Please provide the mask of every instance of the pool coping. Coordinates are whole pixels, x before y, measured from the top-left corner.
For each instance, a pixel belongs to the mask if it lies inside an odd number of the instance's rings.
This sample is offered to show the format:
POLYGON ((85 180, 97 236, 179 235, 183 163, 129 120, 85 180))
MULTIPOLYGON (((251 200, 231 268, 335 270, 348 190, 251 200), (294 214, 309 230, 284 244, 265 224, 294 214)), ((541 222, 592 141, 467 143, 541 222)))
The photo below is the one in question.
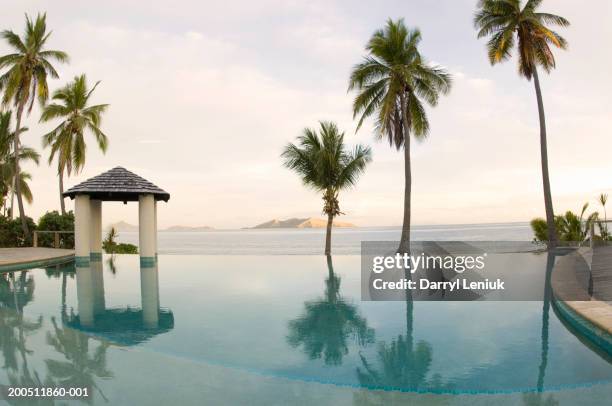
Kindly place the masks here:
POLYGON ((593 252, 591 248, 579 248, 573 253, 560 258, 555 265, 552 275, 551 282, 553 297, 553 304, 563 318, 585 338, 610 355, 612 355, 612 306, 605 302, 593 298, 578 281, 578 273, 590 269, 593 252))
MULTIPOLYGON (((74 252, 71 250, 66 250, 62 249, 57 254, 59 255, 51 256, 46 255, 10 262, 0 263, 0 273, 17 271, 34 268, 51 266, 74 261, 74 252)), ((53 249, 48 249, 43 252, 48 253, 53 249)), ((21 248, 14 248, 14 250, 21 250, 21 248)))

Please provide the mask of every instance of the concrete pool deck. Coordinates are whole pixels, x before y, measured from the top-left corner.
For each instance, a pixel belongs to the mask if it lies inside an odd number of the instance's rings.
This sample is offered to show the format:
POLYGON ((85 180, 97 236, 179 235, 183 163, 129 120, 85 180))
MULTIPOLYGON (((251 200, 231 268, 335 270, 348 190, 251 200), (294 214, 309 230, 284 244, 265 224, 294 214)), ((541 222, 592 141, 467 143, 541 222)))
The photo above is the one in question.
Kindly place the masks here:
POLYGON ((553 272, 551 282, 554 297, 557 305, 569 322, 592 341, 608 350, 612 349, 612 306, 610 305, 612 297, 612 245, 592 248, 579 248, 574 252, 558 259, 553 272))
POLYGON ((44 266, 66 262, 73 260, 75 251, 67 249, 43 248, 23 247, 25 248, 0 248, 0 272, 5 272, 44 266))

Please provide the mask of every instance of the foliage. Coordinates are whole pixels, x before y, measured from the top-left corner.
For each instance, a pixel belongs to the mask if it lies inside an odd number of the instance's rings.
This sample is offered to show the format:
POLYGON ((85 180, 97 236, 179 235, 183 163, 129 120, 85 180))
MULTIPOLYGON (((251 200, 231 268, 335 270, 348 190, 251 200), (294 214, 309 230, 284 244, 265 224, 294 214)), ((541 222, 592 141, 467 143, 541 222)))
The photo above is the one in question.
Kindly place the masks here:
POLYGON ((26 26, 24 38, 9 30, 4 31, 0 34, 14 52, 0 57, 0 68, 9 68, 0 78, 0 90, 4 91, 2 102, 6 105, 12 102, 17 106, 30 102, 29 110, 31 110, 35 99, 38 98, 40 105, 44 105, 48 97, 47 77, 56 78, 60 77, 50 61, 55 60, 59 62, 68 62, 68 55, 61 51, 44 49, 50 34, 46 28, 46 14, 38 14, 34 21, 26 14, 26 26))
POLYGON ((111 254, 137 254, 138 250, 137 246, 127 243, 117 243, 116 241, 117 233, 115 228, 111 226, 111 228, 108 232, 106 237, 103 242, 102 246, 105 252, 111 254))
MULTIPOLYGON (((59 235, 61 248, 74 248, 74 235, 72 232, 74 231, 74 213, 71 211, 63 215, 56 211, 52 211, 44 214, 39 220, 38 229, 42 231, 70 231, 71 233, 63 233, 59 235)), ((54 235, 51 233, 43 233, 38 235, 38 245, 42 247, 54 247, 54 235)))
MULTIPOLYGON (((26 13, 26 28, 23 38, 9 30, 1 31, 0 37, 6 41, 13 52, 0 57, 0 69, 7 69, 0 76, 0 91, 3 91, 2 102, 4 108, 12 103, 16 109, 16 129, 13 152, 15 159, 14 165, 15 177, 17 181, 21 179, 19 174, 20 134, 22 115, 28 104, 27 113, 31 112, 35 99, 37 99, 42 107, 48 99, 48 92, 47 76, 57 78, 59 75, 50 61, 67 62, 68 56, 62 51, 44 49, 51 33, 47 31, 45 14, 38 14, 34 21, 26 13)), ((20 182, 16 182, 15 193, 17 200, 24 235, 28 236, 29 232, 25 216, 20 182)))
POLYGON ((511 57, 513 49, 516 43, 519 57, 518 61, 519 73, 528 79, 533 76, 538 64, 547 72, 555 67, 555 59, 549 45, 562 49, 566 49, 567 45, 566 40, 554 31, 547 27, 547 25, 566 27, 570 25, 569 21, 562 17, 553 14, 536 11, 542 0, 528 0, 521 9, 521 0, 480 0, 479 8, 474 18, 474 24, 478 31, 478 38, 490 37, 487 46, 489 60, 492 65, 505 61, 511 57))
MULTIPOLYGON (((32 245, 32 242, 30 238, 25 238, 24 235, 20 219, 10 219, 0 215, 0 247, 27 247, 32 245)), ((26 216, 27 223, 30 230, 36 230, 36 225, 32 219, 26 216)))
POLYGON ((355 89, 358 93, 353 102, 353 111, 354 117, 360 116, 357 129, 361 127, 364 120, 370 116, 376 116, 376 131, 379 137, 386 137, 391 145, 400 149, 410 134, 420 138, 425 137, 430 129, 423 102, 435 107, 440 95, 449 93, 451 86, 451 77, 443 67, 431 65, 423 58, 418 49, 422 33, 417 29, 409 30, 404 24, 403 20, 394 21, 390 19, 383 30, 375 31, 365 49, 370 53, 365 57, 363 62, 353 67, 349 83, 349 90, 355 89))
MULTIPOLYGON (((597 224, 599 217, 598 212, 592 212, 585 220, 585 214, 588 208, 589 204, 585 203, 582 208, 580 215, 575 214, 571 211, 567 211, 564 215, 555 215, 555 228, 558 240, 567 243, 576 242, 580 243, 586 240, 589 236, 589 231, 592 224, 597 224)), ((531 227, 534 233, 534 242, 545 242, 548 240, 546 219, 536 218, 531 221, 531 227)))
POLYGON ((335 216, 342 214, 339 207, 338 194, 340 190, 355 185, 359 177, 364 171, 366 166, 371 160, 371 149, 358 144, 353 151, 347 151, 344 142, 344 133, 340 133, 335 123, 320 121, 319 135, 314 129, 306 128, 298 139, 298 145, 291 143, 286 146, 281 156, 284 160, 284 165, 298 174, 305 185, 323 193, 324 207, 323 212, 328 215, 335 216))
MULTIPOLYGON (((63 192, 63 173, 70 175, 73 171, 78 173, 84 167, 86 155, 86 145, 84 137, 85 132, 89 131, 93 134, 100 149, 105 153, 108 145, 107 137, 100 128, 102 114, 107 108, 108 104, 88 105, 90 97, 100 82, 96 82, 90 90, 87 85, 85 74, 74 78, 74 80, 55 92, 53 96, 54 103, 45 106, 40 119, 41 122, 47 122, 57 118, 62 120, 58 126, 43 136, 43 147, 51 147, 48 161, 50 165, 57 157, 57 167, 60 185, 60 191, 63 192)), ((64 211, 63 196, 60 196, 62 211, 64 211)))
MULTIPOLYGON (((13 151, 15 136, 15 132, 12 128, 12 111, 0 112, 0 208, 5 215, 8 214, 9 201, 8 197, 13 188, 13 183, 15 176, 15 159, 13 151)), ((31 178, 31 174, 20 170, 19 176, 20 188, 20 192, 27 202, 31 204, 33 200, 33 195, 28 183, 31 178)), ((18 158, 21 163, 31 162, 38 165, 40 156, 34 149, 26 146, 21 146, 18 158)), ((20 133, 27 131, 27 128, 21 127, 20 133)))
POLYGON ((90 89, 88 88, 85 75, 74 77, 74 80, 54 93, 53 98, 57 103, 48 104, 43 110, 40 121, 45 122, 58 118, 63 120, 55 129, 43 136, 43 146, 51 148, 49 159, 50 164, 57 155, 58 161, 58 168, 70 175, 73 170, 78 173, 83 167, 85 163, 85 152, 86 146, 84 138, 84 134, 87 129, 92 132, 100 149, 105 152, 108 145, 108 139, 99 127, 102 113, 108 108, 107 104, 88 106, 88 102, 91 95, 100 82, 99 81, 90 89))

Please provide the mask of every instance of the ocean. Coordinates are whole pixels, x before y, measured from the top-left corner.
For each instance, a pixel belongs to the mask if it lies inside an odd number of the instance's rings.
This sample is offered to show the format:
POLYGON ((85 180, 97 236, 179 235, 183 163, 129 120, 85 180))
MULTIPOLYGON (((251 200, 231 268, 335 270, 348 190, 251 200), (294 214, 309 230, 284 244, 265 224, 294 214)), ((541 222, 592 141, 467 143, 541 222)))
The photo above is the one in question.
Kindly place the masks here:
MULTIPOLYGON (((325 229, 243 229, 239 230, 219 230, 199 232, 158 232, 158 254, 199 255, 318 255, 323 254, 325 239, 325 229)), ((412 240, 433 241, 532 241, 533 235, 528 223, 498 223, 494 224, 414 226, 411 235, 412 240)), ((332 253, 338 255, 360 255, 361 241, 400 241, 401 227, 359 227, 357 228, 337 228, 332 231, 332 253)), ((138 245, 138 232, 119 232, 118 241, 138 245)))

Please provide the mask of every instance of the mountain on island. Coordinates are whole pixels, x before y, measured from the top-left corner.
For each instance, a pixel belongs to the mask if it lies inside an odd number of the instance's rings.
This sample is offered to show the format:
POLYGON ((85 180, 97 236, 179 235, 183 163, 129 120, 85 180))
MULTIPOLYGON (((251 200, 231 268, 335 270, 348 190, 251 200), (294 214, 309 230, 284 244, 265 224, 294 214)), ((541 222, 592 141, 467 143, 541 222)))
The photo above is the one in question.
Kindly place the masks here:
MULTIPOLYGON (((310 217, 312 218, 292 218, 285 220, 274 219, 257 225, 250 228, 255 229, 284 228, 324 228, 328 225, 325 219, 310 217)), ((333 227, 356 227, 356 225, 346 222, 333 221, 333 227)))

